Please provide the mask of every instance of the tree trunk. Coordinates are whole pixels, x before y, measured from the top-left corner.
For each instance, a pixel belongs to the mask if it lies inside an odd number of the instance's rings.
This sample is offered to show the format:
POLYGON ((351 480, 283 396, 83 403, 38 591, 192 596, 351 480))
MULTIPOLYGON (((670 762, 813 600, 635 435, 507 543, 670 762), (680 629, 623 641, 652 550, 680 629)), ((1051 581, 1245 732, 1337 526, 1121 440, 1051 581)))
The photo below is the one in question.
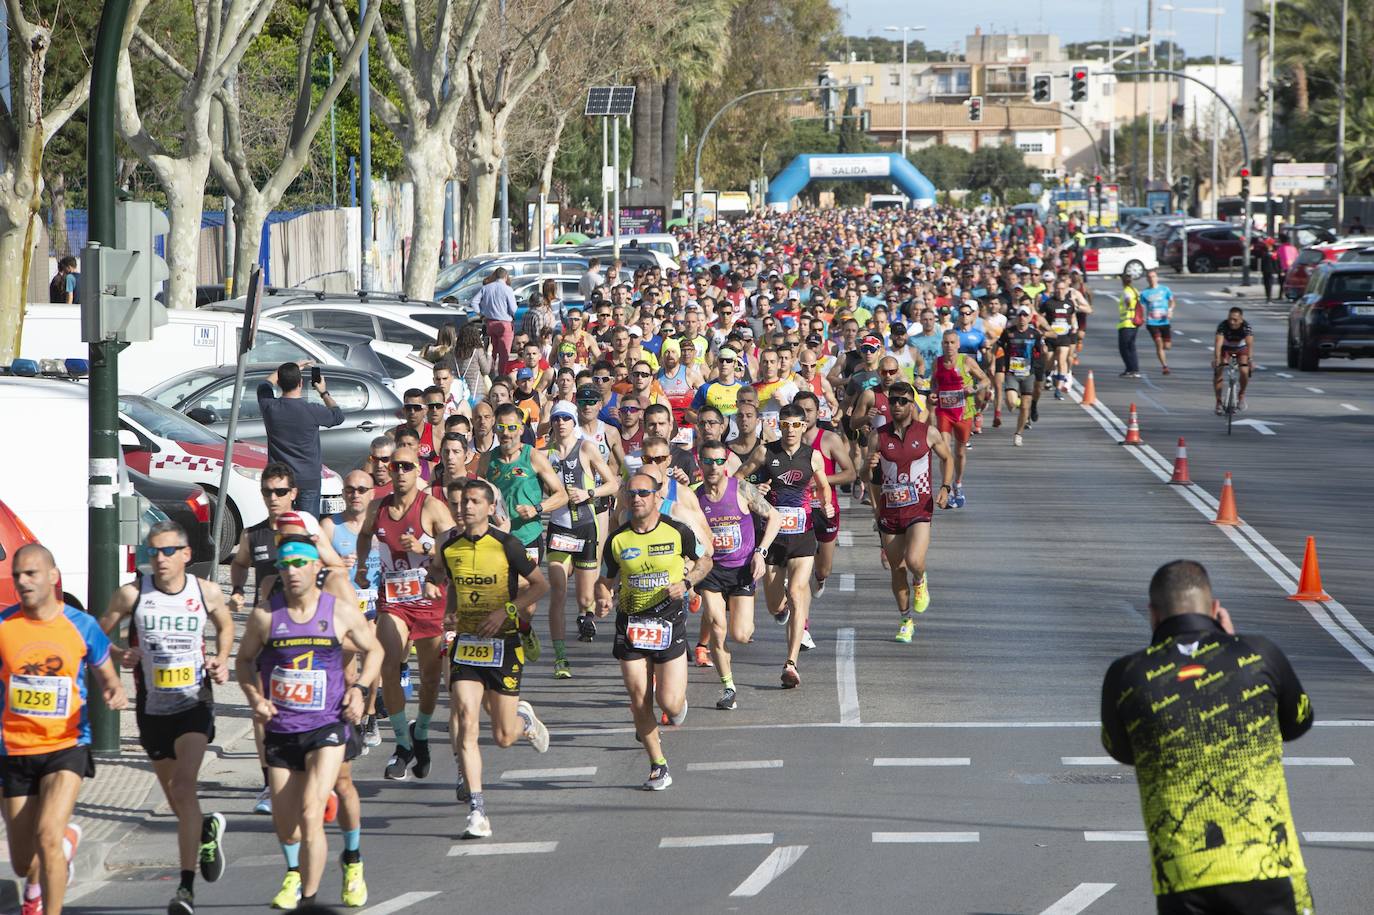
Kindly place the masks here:
POLYGON ((657 151, 650 144, 649 107, 647 103, 654 83, 641 79, 636 81, 636 103, 632 116, 632 126, 633 140, 631 160, 631 174, 641 179, 646 194, 651 187, 659 159, 657 151))
POLYGON ((1308 116, 1310 108, 1310 99, 1308 79, 1308 75, 1304 61, 1298 60, 1293 62, 1292 68, 1297 110, 1300 117, 1304 118, 1308 116))
POLYGON ((196 300, 197 270, 204 191, 209 169, 209 153, 199 158, 167 160, 159 183, 166 193, 169 222, 169 232, 166 238, 165 257, 169 271, 164 302, 168 308, 194 309, 196 300))
MULTIPOLYGON (((404 286, 407 295, 414 298, 430 299, 434 296, 439 254, 443 243, 443 189, 456 170, 456 155, 449 139, 439 130, 433 130, 412 140, 404 155, 404 161, 412 182, 413 219, 411 253, 405 267, 404 286)), ((466 246, 467 232, 463 232, 466 246)))
POLYGON ((232 265, 232 290, 246 293, 252 268, 260 257, 263 228, 269 213, 266 198, 253 191, 234 203, 234 257, 232 265))
POLYGON ((680 87, 680 79, 676 74, 672 74, 660 90, 663 99, 661 128, 662 146, 662 160, 660 171, 662 178, 661 197, 665 215, 665 222, 671 218, 679 151, 678 143, 680 87))
MULTIPOLYGON (((546 197, 551 194, 554 168, 558 152, 561 146, 561 137, 568 118, 568 114, 565 110, 556 115, 553 136, 546 152, 540 175, 540 190, 546 197)), ((636 170, 635 175, 640 175, 636 170)))
POLYGON ((666 176, 663 172, 663 83, 655 81, 651 86, 651 90, 645 100, 649 125, 650 147, 653 151, 653 160, 651 168, 651 180, 645 182, 645 197, 656 202, 661 196, 666 176))
POLYGON ((27 208, 21 204, 0 210, 0 364, 9 364, 20 353, 20 337, 27 295, 25 260, 28 235, 25 219, 27 208))
POLYGON ((51 204, 49 233, 52 246, 58 258, 73 253, 69 248, 67 225, 66 189, 65 175, 60 172, 53 177, 53 182, 49 188, 51 204))
POLYGON ((469 172, 466 195, 466 205, 468 210, 469 232, 465 235, 463 257, 494 250, 491 236, 491 225, 496 203, 500 158, 495 156, 474 154, 469 161, 469 172))

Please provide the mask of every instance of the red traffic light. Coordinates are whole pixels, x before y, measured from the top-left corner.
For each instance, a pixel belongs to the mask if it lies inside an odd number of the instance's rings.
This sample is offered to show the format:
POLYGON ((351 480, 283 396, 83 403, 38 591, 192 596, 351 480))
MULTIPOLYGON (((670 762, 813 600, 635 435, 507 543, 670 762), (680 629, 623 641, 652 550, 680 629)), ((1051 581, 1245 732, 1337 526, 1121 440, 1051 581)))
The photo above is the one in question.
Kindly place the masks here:
POLYGON ((1076 80, 1085 80, 1088 76, 1086 68, 1075 68, 1072 72, 1072 78, 1076 80))
POLYGON ((1242 167, 1239 173, 1240 177, 1245 178, 1250 177, 1251 171, 1246 167, 1242 167))
POLYGON ((1100 175, 1095 175, 1094 177, 1094 181, 1098 183, 1102 183, 1102 176, 1100 175))

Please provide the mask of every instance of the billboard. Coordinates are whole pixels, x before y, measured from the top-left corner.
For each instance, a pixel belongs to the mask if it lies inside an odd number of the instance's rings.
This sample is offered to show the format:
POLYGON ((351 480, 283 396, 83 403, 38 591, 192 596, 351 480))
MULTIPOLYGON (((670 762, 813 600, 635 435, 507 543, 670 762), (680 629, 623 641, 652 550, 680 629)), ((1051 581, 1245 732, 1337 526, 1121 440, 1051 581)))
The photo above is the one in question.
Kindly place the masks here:
MULTIPOLYGON (((545 245, 552 244, 558 236, 558 231, 560 220, 560 204, 556 202, 545 201, 544 240, 545 245)), ((526 218, 525 225, 532 230, 527 232, 527 250, 536 251, 540 248, 539 237, 533 229, 539 222, 538 214, 539 206, 536 202, 526 202, 526 218)))
POLYGON ((634 207, 622 206, 619 210, 619 231, 622 236, 627 236, 664 233, 665 229, 664 209, 660 207, 634 207))
MULTIPOLYGON (((705 222, 712 222, 716 220, 718 211, 719 191, 703 191, 700 209, 700 221, 705 222)), ((683 193, 683 213, 690 222, 693 217, 695 206, 695 196, 693 192, 688 191, 683 193)))
POLYGON ((808 162, 809 176, 813 179, 824 179, 886 177, 890 176, 890 157, 886 155, 864 156, 842 156, 830 157, 813 155, 808 162))

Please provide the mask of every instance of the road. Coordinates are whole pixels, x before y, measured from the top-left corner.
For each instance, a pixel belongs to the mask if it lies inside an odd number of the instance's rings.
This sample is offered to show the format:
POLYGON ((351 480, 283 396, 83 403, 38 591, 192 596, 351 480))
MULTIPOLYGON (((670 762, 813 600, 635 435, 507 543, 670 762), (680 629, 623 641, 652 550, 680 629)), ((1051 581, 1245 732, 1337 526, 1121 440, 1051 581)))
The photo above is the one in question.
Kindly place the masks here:
MULTIPOLYGON (((1111 660, 1148 642, 1145 585, 1159 563, 1182 556, 1203 560, 1240 629, 1268 634, 1288 653, 1312 698, 1319 726, 1288 750, 1289 784, 1319 912, 1367 913, 1374 848, 1367 798, 1374 794, 1374 635, 1374 601, 1369 596, 1373 368, 1325 368, 1313 376, 1283 369, 1281 308, 1247 304, 1261 361, 1246 417, 1273 423, 1274 436, 1247 425, 1229 436, 1211 409, 1205 341, 1230 302, 1211 278, 1182 281, 1172 376, 1159 377, 1142 339, 1143 380, 1119 379, 1110 299, 1101 297, 1079 378, 1094 370, 1099 408, 1048 399, 1023 449, 1011 449, 1007 426, 976 437, 966 478, 967 508, 938 514, 930 557, 932 602, 910 646, 891 642, 898 620, 871 529, 855 505, 846 515, 836 573, 813 615, 817 649, 802 656, 800 690, 781 691, 782 632, 759 608, 756 640, 735 654, 740 709, 716 712, 714 671, 692 670, 688 721, 664 737, 676 784, 661 795, 636 790, 647 773, 607 641, 569 645, 576 679, 557 683, 545 661, 526 674, 525 693, 553 731, 551 750, 541 757, 523 743, 503 752, 484 742, 492 839, 459 841, 465 812, 452 800, 454 765, 436 728, 434 772, 426 782, 384 783, 380 749, 358 761, 371 912, 741 912, 1118 913, 1154 911, 1134 773, 1104 757, 1097 730, 1100 678, 1111 660), (1284 560, 1297 565, 1308 534, 1317 536, 1326 588, 1338 603, 1303 604, 1286 600, 1284 560), (1244 528, 1229 531, 1208 523, 1223 471, 1232 472, 1244 528), (1117 425, 1133 401, 1158 458, 1117 444, 1117 425), (1185 436, 1196 492, 1161 481, 1178 437, 1185 436)), ((267 818, 251 815, 251 744, 224 747, 203 789, 230 818, 230 869, 221 884, 198 886, 199 912, 226 913, 265 906, 280 880, 283 864, 267 818)), ((164 812, 116 848, 107 880, 85 888, 69 912, 160 912, 175 885, 172 824, 164 812)), ((337 903, 339 837, 331 828, 332 858, 319 899, 337 903)))

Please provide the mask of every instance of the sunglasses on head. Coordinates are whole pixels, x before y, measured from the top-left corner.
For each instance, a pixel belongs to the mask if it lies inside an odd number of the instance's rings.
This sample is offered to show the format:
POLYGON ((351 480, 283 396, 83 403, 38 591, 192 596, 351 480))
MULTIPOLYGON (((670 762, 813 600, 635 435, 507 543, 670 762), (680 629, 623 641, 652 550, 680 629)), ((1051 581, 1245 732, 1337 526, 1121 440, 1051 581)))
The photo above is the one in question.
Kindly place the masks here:
POLYGON ((261 491, 264 496, 286 497, 295 487, 262 487, 261 491))
POLYGON ((164 557, 170 558, 180 551, 187 548, 186 544, 181 545, 154 547, 148 547, 153 552, 161 555, 164 557))
POLYGON ((277 560, 275 564, 277 568, 285 569, 290 568, 298 569, 303 568, 309 564, 311 560, 301 557, 290 557, 277 560))
POLYGON ((370 491, 371 486, 346 486, 343 490, 345 494, 364 494, 370 491))
POLYGON ((422 411, 426 408, 424 404, 405 404, 403 408, 406 412, 415 411, 422 411))
POLYGON ((727 461, 727 457, 704 457, 700 458, 700 463, 704 466, 723 466, 727 461))
POLYGON ((497 431, 508 432, 518 432, 522 430, 523 426, 518 423, 498 423, 494 426, 497 431))
POLYGON ((402 473, 407 473, 417 469, 417 464, 409 461, 393 461, 389 463, 389 467, 392 471, 402 473))

